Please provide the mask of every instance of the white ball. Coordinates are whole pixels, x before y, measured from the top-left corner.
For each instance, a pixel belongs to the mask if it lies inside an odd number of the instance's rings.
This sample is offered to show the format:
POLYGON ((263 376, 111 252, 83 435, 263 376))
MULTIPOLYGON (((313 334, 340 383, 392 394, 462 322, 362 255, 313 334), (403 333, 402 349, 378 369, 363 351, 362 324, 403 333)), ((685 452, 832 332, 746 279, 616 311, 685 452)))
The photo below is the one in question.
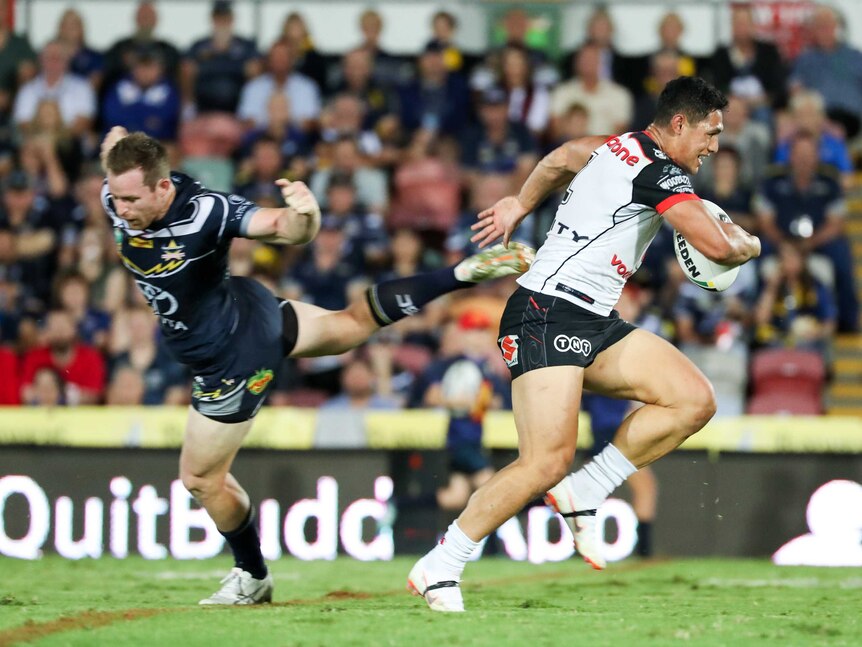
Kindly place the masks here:
MULTIPOLYGON (((735 280, 739 272, 739 266, 728 266, 713 262, 687 242, 682 234, 674 229, 674 247, 677 259, 686 277, 693 283, 704 290, 713 291, 723 291, 729 288, 735 280)), ((703 204, 712 215, 723 222, 731 222, 730 218, 722 208, 708 200, 702 200, 703 204)))
POLYGON ((452 399, 474 400, 478 395, 484 379, 483 375, 479 367, 473 362, 466 359, 455 361, 446 371, 441 382, 441 388, 444 399, 448 401, 452 399))

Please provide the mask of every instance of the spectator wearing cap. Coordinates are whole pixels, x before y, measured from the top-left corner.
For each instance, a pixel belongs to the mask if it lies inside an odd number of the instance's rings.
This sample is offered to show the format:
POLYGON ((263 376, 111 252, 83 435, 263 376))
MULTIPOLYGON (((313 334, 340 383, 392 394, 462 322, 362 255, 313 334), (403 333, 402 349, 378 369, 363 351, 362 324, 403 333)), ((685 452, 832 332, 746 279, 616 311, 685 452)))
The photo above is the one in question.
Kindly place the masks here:
POLYGON ((12 279, 18 281, 21 287, 25 311, 40 313, 49 302, 52 282, 56 267, 56 253, 59 242, 59 231, 63 216, 58 204, 43 197, 37 197, 33 178, 24 171, 13 171, 4 182, 2 196, 2 209, 0 213, 0 229, 9 231, 13 237, 13 249, 10 250, 9 269, 13 274, 12 279))
POLYGON ((105 387, 106 373, 104 359, 96 349, 83 343, 77 338, 74 321, 70 314, 62 310, 51 310, 45 320, 42 332, 42 344, 26 353, 23 358, 22 399, 28 402, 31 398, 35 376, 40 369, 47 367, 56 371, 62 378, 65 383, 65 402, 70 405, 87 404, 95 404, 101 401, 105 387))
POLYGON ((465 126, 469 117, 469 93, 466 81, 462 75, 450 73, 445 62, 443 45, 431 42, 425 48, 418 61, 418 79, 400 87, 397 94, 401 123, 407 130, 411 131, 421 128, 430 132, 457 135, 465 126))
POLYGON ((183 92, 185 103, 193 105, 198 113, 219 112, 234 113, 237 108, 244 83, 263 71, 262 59, 253 40, 240 37, 234 33, 234 16, 231 3, 224 0, 218 0, 212 4, 210 35, 195 42, 184 56, 181 67, 183 92))
POLYGON ((39 103, 43 100, 50 99, 58 102, 64 125, 76 136, 81 136, 90 131, 96 115, 96 96, 94 90, 87 81, 69 72, 70 53, 68 47, 58 39, 47 43, 40 53, 40 74, 21 88, 15 100, 13 115, 13 122, 26 133, 35 117, 39 103))
POLYGON ((555 119, 564 114, 567 108, 574 103, 580 103, 586 107, 590 116, 588 130, 591 135, 610 135, 625 132, 633 117, 633 96, 627 89, 608 79, 603 79, 601 73, 601 50, 598 45, 586 44, 579 51, 575 59, 575 66, 572 72, 572 78, 558 85, 554 90, 551 97, 551 113, 555 119))
POLYGON ((157 38, 155 33, 158 23, 158 14, 155 3, 151 0, 142 0, 137 6, 134 17, 135 29, 133 34, 114 43, 105 54, 105 65, 103 87, 110 87, 120 79, 128 75, 135 60, 135 54, 140 45, 148 45, 154 47, 160 54, 164 63, 166 76, 175 82, 178 78, 180 55, 178 49, 170 43, 157 38))
POLYGON ((266 61, 266 72, 246 82, 242 89, 237 113, 246 128, 259 128, 268 126, 269 118, 267 110, 268 101, 273 94, 283 94, 289 102, 291 117, 294 124, 305 132, 315 128, 321 109, 320 91, 315 82, 294 69, 296 60, 295 45, 282 41, 277 41, 270 47, 266 61))
POLYGON ((384 264, 388 257, 389 239, 383 217, 378 213, 367 210, 357 201, 356 190, 352 178, 349 174, 338 172, 331 175, 327 189, 327 206, 323 211, 323 216, 336 218, 345 237, 345 256, 352 264, 368 273, 372 274, 384 264))
POLYGON ((479 100, 479 124, 466 131, 462 139, 461 160, 472 182, 480 173, 499 173, 509 175, 516 184, 520 184, 530 173, 538 160, 538 151, 537 144, 527 128, 521 124, 512 122, 508 115, 508 97, 502 88, 493 86, 483 92, 479 100))
POLYGON ((61 15, 56 38, 68 47, 70 54, 69 68, 71 72, 88 80, 93 88, 98 92, 102 79, 104 63, 104 55, 88 46, 86 41, 84 21, 80 13, 75 9, 69 8, 61 15))
POLYGON ((135 52, 130 74, 108 88, 102 103, 102 118, 104 134, 114 126, 123 126, 130 132, 141 131, 161 141, 176 141, 177 137, 181 110, 181 99, 178 87, 165 73, 165 64, 160 50, 152 45, 140 45, 135 52))

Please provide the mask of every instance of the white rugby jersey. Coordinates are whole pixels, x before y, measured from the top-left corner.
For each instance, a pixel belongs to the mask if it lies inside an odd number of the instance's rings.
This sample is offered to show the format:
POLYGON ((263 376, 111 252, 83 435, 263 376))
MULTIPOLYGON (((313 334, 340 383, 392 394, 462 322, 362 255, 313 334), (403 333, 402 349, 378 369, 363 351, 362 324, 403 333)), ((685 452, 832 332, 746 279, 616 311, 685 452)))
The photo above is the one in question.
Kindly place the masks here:
POLYGON ((528 272, 518 278, 518 283, 527 289, 565 299, 589 311, 606 316, 612 311, 628 278, 637 270, 662 223, 661 214, 678 202, 698 198, 685 171, 670 159, 645 132, 630 132, 610 138, 593 152, 588 162, 569 184, 565 197, 558 207, 553 223, 528 272))

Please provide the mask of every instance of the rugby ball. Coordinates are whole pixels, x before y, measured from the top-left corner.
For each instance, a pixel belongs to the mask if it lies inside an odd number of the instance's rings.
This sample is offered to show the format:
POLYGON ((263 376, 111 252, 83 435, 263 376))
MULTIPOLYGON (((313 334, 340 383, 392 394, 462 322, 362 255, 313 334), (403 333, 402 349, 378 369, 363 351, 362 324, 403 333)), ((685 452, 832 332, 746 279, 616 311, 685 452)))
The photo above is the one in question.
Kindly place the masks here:
MULTIPOLYGON (((719 292, 726 290, 733 284, 739 272, 739 266, 728 266, 713 262, 692 246, 688 242, 682 234, 674 229, 674 248, 678 262, 687 278, 693 283, 704 290, 719 292)), ((731 222, 730 218, 722 208, 708 200, 702 200, 703 204, 712 215, 723 222, 731 222)))
POLYGON ((468 404, 472 406, 478 396, 484 380, 484 376, 477 364, 467 359, 463 359, 454 362, 446 371, 443 376, 440 384, 443 397, 448 407, 450 402, 456 402, 462 405, 468 404))

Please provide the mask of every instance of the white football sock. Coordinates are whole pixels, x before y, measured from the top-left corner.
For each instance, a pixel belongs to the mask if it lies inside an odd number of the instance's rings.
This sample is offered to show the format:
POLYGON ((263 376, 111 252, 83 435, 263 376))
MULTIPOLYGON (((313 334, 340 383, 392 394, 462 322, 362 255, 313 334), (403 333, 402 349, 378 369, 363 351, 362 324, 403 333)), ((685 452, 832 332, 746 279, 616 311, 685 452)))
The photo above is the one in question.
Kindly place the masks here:
POLYGON ((578 510, 586 510, 598 508, 616 488, 620 486, 629 476, 638 470, 613 444, 608 444, 605 449, 597 455, 592 460, 576 472, 567 477, 571 493, 578 510))
POLYGON ((458 581, 466 564, 481 543, 472 540, 464 534, 458 526, 457 521, 453 521, 445 534, 443 539, 428 555, 427 567, 432 573, 452 577, 458 581))

